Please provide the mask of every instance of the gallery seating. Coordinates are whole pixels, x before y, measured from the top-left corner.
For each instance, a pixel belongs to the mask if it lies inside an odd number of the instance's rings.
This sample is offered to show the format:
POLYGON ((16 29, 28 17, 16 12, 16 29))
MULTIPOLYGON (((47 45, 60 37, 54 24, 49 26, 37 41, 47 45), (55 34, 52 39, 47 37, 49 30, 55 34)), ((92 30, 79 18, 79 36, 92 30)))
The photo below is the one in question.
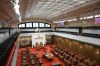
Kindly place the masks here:
POLYGON ((96 38, 100 38, 100 34, 96 34, 86 33, 82 33, 82 36, 92 37, 96 38))
POLYGON ((19 34, 20 33, 15 32, 17 33, 15 33, 12 35, 10 37, 0 44, 0 65, 3 66, 5 63, 6 59, 7 59, 10 52, 14 44, 14 43, 16 40, 19 34))

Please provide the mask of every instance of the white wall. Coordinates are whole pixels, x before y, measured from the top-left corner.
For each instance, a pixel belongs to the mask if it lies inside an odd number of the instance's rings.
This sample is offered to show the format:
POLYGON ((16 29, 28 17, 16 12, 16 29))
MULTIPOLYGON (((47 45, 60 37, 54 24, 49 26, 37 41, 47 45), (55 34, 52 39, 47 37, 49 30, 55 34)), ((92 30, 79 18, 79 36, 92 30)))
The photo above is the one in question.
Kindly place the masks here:
POLYGON ((96 38, 88 37, 84 36, 74 35, 69 34, 61 33, 54 32, 54 35, 60 36, 66 38, 77 40, 79 41, 88 43, 96 45, 100 45, 100 39, 96 38))
POLYGON ((75 32, 79 32, 79 30, 77 29, 73 29, 61 28, 57 28, 56 30, 60 31, 64 31, 75 32))
POLYGON ((81 32, 85 33, 96 34, 100 34, 100 29, 83 29, 83 31, 81 32))
MULTIPOLYGON (((5 33, 1 33, 0 36, 0 43, 2 43, 4 41, 8 38, 9 38, 9 33, 8 29, 4 29, 6 30, 0 30, 0 32, 4 32, 5 33)), ((13 35, 16 31, 16 29, 12 29, 11 31, 11 35, 13 35)))
POLYGON ((0 43, 1 43, 6 40, 9 36, 9 33, 7 32, 5 33, 0 34, 0 43))
MULTIPOLYGON (((38 34, 36 33, 22 33, 18 36, 20 37, 25 36, 32 36, 34 34, 38 34)), ((41 34, 49 35, 53 35, 53 32, 42 32, 41 34)))

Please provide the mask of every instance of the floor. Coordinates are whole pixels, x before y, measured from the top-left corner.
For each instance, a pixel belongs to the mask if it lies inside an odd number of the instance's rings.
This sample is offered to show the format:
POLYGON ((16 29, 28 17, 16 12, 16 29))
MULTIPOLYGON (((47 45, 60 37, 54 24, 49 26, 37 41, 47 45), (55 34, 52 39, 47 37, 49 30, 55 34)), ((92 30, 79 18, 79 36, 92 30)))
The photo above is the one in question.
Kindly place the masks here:
MULTIPOLYGON (((45 66, 52 66, 52 63, 58 62, 63 66, 65 66, 63 62, 61 62, 54 54, 53 56, 53 60, 51 62, 46 59, 44 59, 43 60, 42 55, 45 49, 48 53, 49 52, 51 52, 51 47, 48 45, 47 44, 44 48, 44 49, 40 49, 38 50, 35 48, 30 47, 31 54, 32 53, 33 53, 37 52, 42 60, 45 66)), ((21 51, 26 50, 26 48, 20 48, 18 52, 18 57, 16 66, 21 66, 21 62, 20 64, 21 60, 21 51)))

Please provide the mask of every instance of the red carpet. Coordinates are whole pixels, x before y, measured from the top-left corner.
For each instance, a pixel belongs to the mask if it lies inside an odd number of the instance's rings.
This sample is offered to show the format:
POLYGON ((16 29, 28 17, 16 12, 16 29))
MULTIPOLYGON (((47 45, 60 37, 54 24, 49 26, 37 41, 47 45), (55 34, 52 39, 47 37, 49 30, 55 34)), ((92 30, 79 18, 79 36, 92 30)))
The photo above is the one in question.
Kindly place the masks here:
MULTIPOLYGON (((45 50, 48 52, 51 52, 51 50, 50 46, 47 45, 45 48, 45 49, 42 49, 38 50, 35 48, 30 48, 30 50, 32 53, 37 52, 42 60, 45 66, 51 66, 53 64, 51 63, 57 62, 61 63, 62 66, 65 66, 63 62, 61 62, 58 58, 53 55, 54 56, 52 61, 48 61, 47 59, 43 59, 42 56, 42 55, 44 51, 45 50)), ((17 65, 15 66, 21 66, 21 62, 20 64, 21 60, 21 52, 22 50, 26 50, 26 48, 20 48, 19 51, 18 56, 17 65)))

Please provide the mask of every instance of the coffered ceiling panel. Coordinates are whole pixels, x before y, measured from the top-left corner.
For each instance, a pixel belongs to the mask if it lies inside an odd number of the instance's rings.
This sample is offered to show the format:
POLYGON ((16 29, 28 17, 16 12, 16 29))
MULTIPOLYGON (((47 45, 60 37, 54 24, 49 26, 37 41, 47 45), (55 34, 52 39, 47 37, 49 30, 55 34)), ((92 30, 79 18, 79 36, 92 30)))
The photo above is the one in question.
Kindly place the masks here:
MULTIPOLYGON (((76 13, 71 12, 79 8, 81 8, 85 6, 89 5, 95 2, 100 2, 99 0, 20 0, 19 3, 20 9, 19 9, 21 17, 21 19, 30 18, 43 19, 48 20, 52 20, 50 21, 55 20, 57 20, 59 18, 66 17, 66 15, 73 15, 71 14, 76 15, 78 14, 77 10, 76 13)), ((17 17, 16 14, 14 10, 14 7, 10 0, 0 0, 0 20, 14 20, 18 19, 18 15, 17 17)), ((87 11, 79 10, 85 13, 87 13, 87 11)), ((92 8, 91 12, 93 10, 92 8)), ((14 1, 16 0, 11 0, 14 1)), ((89 10, 88 8, 87 10, 89 10)), ((79 13, 81 13, 80 11, 79 13)))

